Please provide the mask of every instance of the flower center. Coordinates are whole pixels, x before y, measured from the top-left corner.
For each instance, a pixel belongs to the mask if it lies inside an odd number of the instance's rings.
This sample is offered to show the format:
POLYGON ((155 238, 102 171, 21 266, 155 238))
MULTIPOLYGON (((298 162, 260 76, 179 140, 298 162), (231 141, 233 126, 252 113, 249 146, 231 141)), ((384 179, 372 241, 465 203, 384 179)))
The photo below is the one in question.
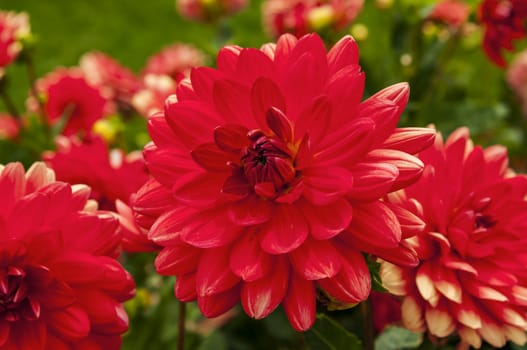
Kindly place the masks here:
POLYGON ((496 225, 496 221, 489 215, 481 214, 482 213, 477 213, 475 219, 475 229, 483 228, 486 229, 490 228, 496 225))
POLYGON ((253 130, 247 135, 252 143, 247 149, 241 160, 243 171, 250 185, 254 187, 260 184, 266 186, 272 186, 275 192, 280 192, 286 189, 296 176, 296 171, 293 165, 293 155, 287 144, 283 140, 268 136, 262 130, 253 130))
POLYGON ((11 266, 3 269, 2 273, 3 277, 0 281, 0 314, 3 319, 12 322, 20 320, 35 320, 39 317, 40 307, 37 303, 31 301, 28 294, 28 288, 25 271, 15 266, 11 266))

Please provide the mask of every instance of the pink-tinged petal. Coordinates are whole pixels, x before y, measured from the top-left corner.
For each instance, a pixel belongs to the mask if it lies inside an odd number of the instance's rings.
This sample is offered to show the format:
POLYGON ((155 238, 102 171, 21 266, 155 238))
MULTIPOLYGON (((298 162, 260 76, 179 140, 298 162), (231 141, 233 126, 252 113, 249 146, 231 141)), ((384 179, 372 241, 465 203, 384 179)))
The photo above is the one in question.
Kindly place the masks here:
POLYGON ((309 140, 316 145, 324 138, 326 134, 331 121, 332 107, 331 103, 327 97, 321 96, 314 101, 313 103, 303 110, 297 119, 295 125, 295 137, 298 139, 304 137, 305 133, 309 135, 309 140))
POLYGON ((268 78, 273 78, 275 74, 275 68, 273 63, 268 56, 258 49, 251 48, 247 48, 242 50, 238 58, 237 65, 236 75, 246 83, 246 84, 251 85, 259 78, 263 77, 268 78))
POLYGON ((326 240, 319 240, 307 239, 301 246, 289 253, 289 257, 292 265, 297 274, 307 280, 316 280, 333 277, 339 272, 341 265, 341 259, 339 253, 330 241, 326 240))
POLYGON ((368 154, 367 161, 373 163, 377 162, 391 164, 397 167, 399 171, 399 176, 390 191, 394 191, 405 187, 415 182, 423 172, 424 166, 423 162, 418 158, 401 151, 385 149, 375 149, 368 154))
POLYGON ((252 281, 257 280, 267 275, 271 270, 273 258, 272 256, 264 252, 260 247, 258 239, 252 230, 247 230, 238 241, 233 244, 229 260, 229 264, 231 271, 245 281, 252 281))
POLYGON ((211 105, 213 104, 213 99, 212 95, 213 87, 214 83, 221 78, 223 78, 223 74, 219 71, 209 67, 200 67, 192 69, 190 79, 191 77, 192 87, 195 93, 200 100, 205 101, 211 105))
POLYGON ((216 294, 204 296, 198 296, 197 301, 200 309, 204 316, 210 318, 219 316, 223 314, 228 311, 236 305, 240 299, 240 286, 238 285, 224 292, 216 294))
POLYGON ((319 151, 314 155, 318 165, 322 166, 339 165, 343 164, 350 165, 360 162, 364 158, 365 158, 373 143, 372 136, 375 130, 375 124, 370 118, 360 118, 351 122, 325 137, 323 143, 316 147, 319 151))
POLYGON ((501 145, 494 145, 488 147, 483 151, 486 164, 486 174, 489 178, 496 177, 503 177, 508 169, 508 152, 506 147, 501 145))
POLYGON ((353 200, 366 201, 371 201, 376 200, 382 197, 388 192, 399 175, 399 171, 395 165, 382 163, 359 163, 351 169, 354 179, 353 187, 349 192, 347 196, 353 200))
POLYGON ((78 339, 88 336, 90 329, 90 320, 84 310, 78 307, 73 306, 63 310, 58 310, 53 313, 53 317, 48 318, 48 325, 52 330, 69 338, 78 339))
POLYGON ((415 154, 432 145, 435 139, 437 132, 435 129, 429 128, 408 127, 406 128, 396 128, 391 135, 384 141, 380 147, 382 148, 399 150, 411 154, 415 154))
POLYGON ((275 53, 276 49, 276 45, 277 44, 269 42, 271 43, 266 43, 261 46, 260 49, 263 53, 267 55, 271 60, 274 60, 275 53))
POLYGON ((53 181, 55 181, 55 174, 52 169, 48 168, 43 162, 35 162, 28 170, 25 176, 27 184, 26 185, 26 193, 31 193, 53 181))
POLYGON ((267 126, 266 119, 266 114, 271 107, 274 107, 283 112, 287 112, 286 107, 285 99, 279 88, 273 80, 263 77, 256 80, 252 86, 251 93, 251 106, 254 117, 256 119, 258 127, 263 128, 267 126))
POLYGON ((214 172, 230 171, 231 168, 229 167, 228 162, 236 161, 237 158, 219 149, 215 143, 206 143, 200 145, 193 149, 190 153, 193 160, 200 166, 204 169, 209 171, 214 172))
POLYGON ((282 304, 291 325, 295 330, 299 332, 308 330, 314 324, 316 317, 316 290, 313 282, 304 280, 304 279, 294 274, 292 274, 289 284, 288 292, 282 304))
POLYGON ((465 295, 462 298, 462 302, 458 304, 456 303, 452 304, 452 314, 456 317, 457 321, 466 326, 473 329, 477 329, 481 328, 482 322, 481 320, 479 307, 473 302, 473 299, 465 295))
POLYGON ((193 170, 201 169, 192 159, 189 155, 188 151, 185 153, 183 149, 171 148, 158 148, 154 143, 149 143, 144 148, 143 153, 148 168, 153 177, 159 182, 168 188, 172 187, 178 177, 179 176, 193 170))
MULTIPOLYGON (((251 101, 249 88, 233 80, 222 79, 215 82, 213 90, 213 95, 214 105, 219 115, 228 123, 244 125, 250 128, 257 127, 256 122, 252 117, 251 119, 252 113, 250 102, 251 101)), ((209 133, 216 125, 208 130, 209 133)))
POLYGON ((272 217, 260 230, 260 244, 263 250, 271 254, 285 254, 295 249, 303 243, 307 237, 309 231, 306 220, 300 211, 295 206, 285 204, 276 207, 272 217))
POLYGON ((194 272, 200 258, 201 250, 191 246, 182 242, 179 242, 175 244, 165 248, 159 252, 155 260, 155 267, 157 272, 162 275, 181 275, 194 272))
POLYGON ((228 211, 229 219, 237 225, 243 226, 247 226, 261 224, 271 219, 273 204, 269 201, 253 195, 233 203, 229 205, 228 211))
POLYGON ((241 47, 234 45, 228 45, 219 50, 217 58, 217 66, 220 71, 226 73, 235 73, 238 59, 242 49, 241 47))
POLYGON ((293 139, 293 131, 291 123, 282 111, 272 106, 266 113, 266 122, 268 126, 274 133, 277 136, 282 140, 286 142, 291 142, 293 139))
POLYGON ((297 44, 298 40, 294 35, 290 34, 284 34, 279 37, 276 44, 275 57, 274 61, 276 65, 279 70, 279 73, 283 74, 283 72, 292 52, 297 44))
POLYGON ((206 173, 199 171, 201 172, 190 172, 177 178, 174 182, 172 189, 173 195, 176 200, 187 205, 201 207, 210 205, 216 202, 219 198, 225 181, 229 175, 229 172, 221 173, 206 173))
POLYGON ((325 240, 336 236, 348 227, 352 219, 353 211, 352 207, 346 199, 339 199, 333 203, 322 206, 316 206, 303 202, 301 208, 309 225, 310 235, 317 240, 325 240))
POLYGON ((439 297, 435 286, 432 277, 432 267, 430 263, 426 262, 419 267, 415 279, 416 285, 420 294, 422 298, 426 300, 433 306, 437 306, 438 299, 439 297))
POLYGON ((210 141, 213 135, 212 134, 213 129, 220 124, 219 116, 208 106, 201 102, 197 101, 181 101, 165 105, 165 117, 169 125, 172 129, 177 139, 184 144, 187 148, 191 149, 202 143, 210 141))
POLYGON ((371 249, 370 253, 384 260, 392 263, 402 267, 413 267, 417 266, 420 262, 417 252, 414 249, 410 244, 408 244, 403 240, 398 247, 389 249, 383 248, 371 249))
MULTIPOLYGON (((190 101, 197 100, 197 96, 192 86, 192 84, 190 80, 184 79, 179 82, 176 87, 176 91, 175 94, 177 101, 190 101)), ((167 100, 165 100, 165 103, 167 103, 167 100)), ((168 102, 171 103, 170 99, 168 102)))
POLYGON ((334 166, 332 167, 319 167, 306 169, 303 173, 304 177, 303 181, 304 185, 303 192, 304 197, 312 203, 316 205, 328 205, 340 199, 352 189, 354 177, 351 172, 344 168, 334 166))
POLYGON ((163 113, 159 112, 151 115, 148 120, 147 124, 148 132, 154 143, 158 146, 174 147, 178 147, 180 144, 173 131, 168 124, 163 113))
POLYGON ((361 301, 366 300, 371 290, 371 281, 369 271, 363 256, 360 252, 352 249, 343 249, 340 251, 341 263, 341 267, 339 272, 335 277, 319 280, 318 283, 323 290, 331 296, 341 302, 346 303, 357 303, 361 301))
POLYGON ((435 288, 444 296, 451 301, 455 303, 461 303, 462 299, 462 288, 456 272, 451 270, 436 266, 434 270, 435 272, 432 277, 435 284, 435 288))
POLYGON ((330 76, 343 68, 347 66, 354 65, 358 65, 359 61, 359 49, 357 44, 354 39, 350 35, 346 35, 337 42, 329 51, 327 55, 328 60, 329 72, 330 76))
POLYGON ((0 197, 0 219, 6 216, 10 211, 14 203, 22 196, 23 196, 26 190, 26 183, 24 169, 21 163, 10 163, 0 170, 0 193, 2 194, 0 197))
POLYGON ((250 145, 247 136, 249 130, 245 127, 241 125, 229 124, 225 125, 219 126, 214 129, 214 141, 218 147, 222 150, 226 152, 238 153, 246 147, 250 145))
POLYGON ((251 317, 257 319, 261 319, 265 317, 275 310, 277 306, 281 303, 287 291, 289 283, 289 265, 286 258, 282 257, 277 257, 274 259, 273 272, 255 281, 243 283, 241 290, 241 301, 244 311, 251 317))
POLYGON ((364 249, 369 247, 378 248, 396 248, 401 239, 401 228, 396 216, 384 203, 378 201, 365 204, 354 206, 354 214, 353 219, 349 227, 349 233, 340 237, 360 245, 364 249))
MULTIPOLYGON (((16 202, 7 220, 7 229, 10 237, 24 240, 27 236, 36 231, 42 226, 43 222, 49 211, 50 200, 48 195, 36 192, 25 196, 16 202), (27 219, 31 217, 31 221, 27 219)), ((63 211, 58 211, 62 214, 66 213, 63 211)))
POLYGON ((179 300, 183 302, 188 302, 196 300, 197 296, 196 287, 196 273, 190 273, 183 275, 177 276, 174 288, 175 297, 179 300))
POLYGON ((410 89, 409 84, 405 82, 401 82, 403 83, 398 83, 390 86, 378 92, 371 97, 373 99, 378 99, 389 100, 395 103, 400 108, 401 112, 407 104, 409 99, 410 89))
POLYGON ((480 283, 471 279, 463 279, 461 282, 463 286, 465 291, 469 294, 479 299, 492 300, 500 302, 508 302, 509 298, 499 290, 488 286, 483 285, 480 283))
POLYGON ((220 248, 213 248, 204 250, 201 255, 196 274, 196 286, 198 296, 208 296, 226 291, 236 285, 241 279, 230 271, 232 270, 224 267, 229 266, 230 247, 222 247, 220 248))
POLYGON ((445 337, 451 334, 455 329, 455 322, 449 312, 446 308, 434 308, 427 305, 425 312, 425 319, 429 330, 431 334, 440 337, 445 337))

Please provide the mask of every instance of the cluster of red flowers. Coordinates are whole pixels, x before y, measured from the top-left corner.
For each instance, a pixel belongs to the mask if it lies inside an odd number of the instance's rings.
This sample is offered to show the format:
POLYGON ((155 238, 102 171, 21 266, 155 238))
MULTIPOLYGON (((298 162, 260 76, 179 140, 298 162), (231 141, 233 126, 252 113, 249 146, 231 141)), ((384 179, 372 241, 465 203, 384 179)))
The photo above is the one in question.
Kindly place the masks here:
MULTIPOLYGON (((18 162, 0 168, 0 349, 118 349, 129 324, 122 303, 134 295, 133 279, 116 260, 120 252, 158 251, 154 266, 160 275, 176 276, 174 295, 183 302, 196 301, 205 317, 219 316, 239 303, 249 316, 260 320, 282 305, 293 329, 305 332, 315 321, 317 297, 344 308, 365 300, 372 294, 368 258, 380 261, 383 283, 395 297, 385 300, 377 294, 372 297, 396 312, 380 317, 437 337, 458 334, 463 344, 479 348, 483 340, 497 347, 509 340, 521 345, 527 342, 527 252, 524 247, 527 224, 527 176, 512 173, 504 146, 474 147, 466 128, 457 129, 445 142, 434 128, 396 127, 410 97, 407 83, 394 84, 363 100, 365 76, 360 67, 357 43, 346 35, 328 50, 319 35, 304 33, 325 27, 337 31, 348 25, 362 8, 362 1, 268 1, 264 5, 273 35, 291 31, 259 49, 230 45, 220 49, 215 68, 202 67, 206 58, 196 48, 180 44, 169 46, 149 60, 139 77, 107 55, 96 51, 84 55, 78 67, 57 69, 38 81, 35 95, 28 100, 28 108, 43 115, 49 124, 62 127, 54 150, 41 155, 45 163, 36 163, 26 172, 18 162), (111 149, 106 140, 92 131, 96 123, 110 114, 134 109, 146 116, 151 140, 141 153, 111 149)), ((527 15, 527 5, 516 0, 496 0, 483 3, 480 17, 486 25, 485 50, 497 63, 504 64, 499 49, 524 34, 523 20, 527 15)), ((178 4, 190 17, 206 19, 243 8, 245 2, 211 2, 216 8, 194 9, 182 0, 178 4)), ((442 18, 455 27, 466 20, 469 8, 451 0, 436 8, 430 18, 442 18)), ((0 67, 12 61, 18 51, 14 33, 6 40, 0 34, 0 67)), ((0 16, 0 33, 5 32, 15 15, 0 16)))

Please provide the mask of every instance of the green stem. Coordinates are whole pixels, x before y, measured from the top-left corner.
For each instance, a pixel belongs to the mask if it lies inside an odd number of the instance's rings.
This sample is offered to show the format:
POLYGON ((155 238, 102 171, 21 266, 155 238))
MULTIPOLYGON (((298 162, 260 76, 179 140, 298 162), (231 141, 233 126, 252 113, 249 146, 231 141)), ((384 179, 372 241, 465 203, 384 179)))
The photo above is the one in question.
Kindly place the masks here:
POLYGON ((375 333, 374 329, 373 316, 371 304, 371 298, 369 298, 360 304, 360 310, 363 318, 364 348, 366 350, 374 350, 374 341, 375 333))
POLYGON ((179 304, 179 310, 178 331, 178 337, 177 350, 184 350, 185 348, 185 333, 186 329, 185 325, 186 319, 186 303, 180 301, 179 304))

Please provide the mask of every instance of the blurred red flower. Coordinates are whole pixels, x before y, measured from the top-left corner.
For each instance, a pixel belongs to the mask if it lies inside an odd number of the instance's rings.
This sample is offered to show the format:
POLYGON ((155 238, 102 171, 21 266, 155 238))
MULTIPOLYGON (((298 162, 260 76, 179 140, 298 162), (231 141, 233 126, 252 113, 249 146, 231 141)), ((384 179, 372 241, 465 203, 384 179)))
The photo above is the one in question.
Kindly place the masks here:
POLYGON ((514 47, 512 41, 526 37, 527 33, 525 27, 527 16, 527 2, 524 0, 484 0, 481 4, 479 10, 479 18, 485 29, 483 41, 483 48, 488 57, 496 64, 503 68, 506 64, 501 50, 513 51, 514 47))
POLYGON ((262 5, 262 13, 264 26, 267 32, 275 37, 281 34, 290 33, 298 37, 302 36, 310 32, 316 32, 321 33, 328 30, 338 32, 342 30, 347 26, 357 17, 361 10, 363 5, 363 0, 331 0, 327 1, 305 0, 265 0, 262 5))
POLYGON ((128 329, 128 318, 121 303, 131 298, 134 292, 134 284, 132 278, 115 259, 120 238, 116 232, 117 220, 107 213, 93 211, 97 207, 88 202, 89 188, 81 185, 74 186, 54 180, 54 173, 42 163, 35 163, 25 174, 21 163, 12 163, 0 169, 0 251, 0 347, 4 349, 64 349, 68 348, 99 349, 119 349, 121 341, 120 335, 128 329))
POLYGON ((9 64, 16 58, 22 49, 22 44, 20 43, 20 39, 30 34, 30 27, 28 15, 25 13, 17 13, 9 11, 0 11, 0 69, 7 66, 9 64))
POLYGON ((0 139, 13 139, 17 137, 20 131, 20 126, 18 122, 11 115, 0 112, 0 139))
POLYGON ((101 52, 93 51, 83 55, 80 60, 80 66, 88 82, 92 85, 104 90, 107 97, 119 105, 125 107, 131 104, 132 97, 140 89, 140 81, 129 68, 124 67, 111 57, 101 52))
MULTIPOLYGON (((37 90, 44 98, 44 109, 49 122, 54 125, 60 122, 64 122, 64 128, 62 134, 69 136, 80 132, 85 134, 90 132, 94 123, 105 115, 112 112, 112 106, 107 98, 99 88, 89 84, 81 69, 77 68, 58 68, 37 81, 37 90)), ((35 100, 31 98, 28 101, 28 109, 35 111, 38 108, 35 100)))
POLYGON ((208 1, 200 0, 176 0, 176 7, 180 15, 188 19, 193 20, 209 22, 218 20, 219 18, 231 15, 241 10, 247 6, 249 0, 206 0, 208 1))
POLYGON ((413 252, 399 244, 404 228, 397 221, 395 215, 379 198, 416 180, 422 171, 422 163, 410 154, 420 151, 432 142, 435 132, 430 129, 395 129, 408 99, 408 84, 398 84, 383 90, 361 103, 365 77, 358 64, 358 48, 351 37, 344 37, 328 53, 318 35, 305 36, 299 40, 290 35, 283 35, 276 44, 265 44, 261 50, 228 46, 220 51, 216 69, 203 67, 192 70, 190 84, 179 84, 176 99, 168 98, 164 113, 156 114, 149 119, 149 131, 153 141, 143 149, 147 165, 153 177, 134 197, 133 206, 140 224, 149 229, 149 238, 164 247, 155 261, 159 274, 176 275, 175 296, 184 301, 197 300, 200 309, 208 317, 220 315, 240 301, 247 314, 256 319, 264 318, 281 303, 293 327, 297 330, 309 329, 315 320, 316 288, 320 288, 331 299, 348 305, 366 299, 370 292, 370 276, 362 252, 377 254, 389 260, 412 264, 417 262, 413 252))
POLYGON ((389 195, 389 206, 403 209, 412 213, 426 223, 426 227, 415 235, 405 239, 418 253, 419 265, 415 267, 404 267, 385 262, 380 269, 384 284, 392 293, 405 297, 402 303, 402 319, 405 326, 412 330, 421 332, 426 330, 434 336, 445 337, 454 332, 458 333, 464 343, 479 349, 483 339, 495 347, 502 347, 508 339, 520 345, 527 341, 527 271, 525 267, 527 260, 527 237, 525 233, 527 229, 527 176, 515 175, 509 170, 506 148, 502 146, 494 146, 484 149, 473 145, 466 128, 461 128, 454 132, 444 144, 439 134, 434 146, 419 154, 426 167, 419 181, 403 190, 389 195))
POLYGON ((431 13, 429 14, 428 18, 432 20, 443 22, 453 27, 459 27, 467 21, 471 9, 469 5, 460 0, 443 0, 434 5, 431 13))

